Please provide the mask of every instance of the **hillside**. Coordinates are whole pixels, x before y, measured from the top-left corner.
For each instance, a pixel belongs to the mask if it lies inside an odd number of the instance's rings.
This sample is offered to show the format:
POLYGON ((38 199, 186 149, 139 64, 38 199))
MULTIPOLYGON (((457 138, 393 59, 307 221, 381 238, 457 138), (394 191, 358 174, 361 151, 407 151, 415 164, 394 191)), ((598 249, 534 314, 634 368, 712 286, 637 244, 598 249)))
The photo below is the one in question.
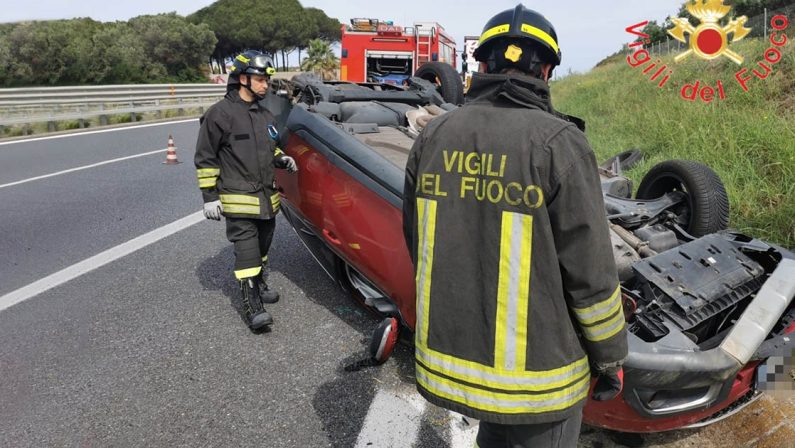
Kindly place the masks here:
POLYGON ((677 65, 673 59, 674 54, 666 56, 652 55, 652 63, 659 58, 674 72, 662 88, 657 87, 662 75, 655 82, 648 79, 657 69, 641 73, 650 63, 634 68, 629 65, 625 55, 615 56, 587 74, 569 76, 552 84, 552 93, 555 107, 562 112, 581 117, 587 121, 587 136, 600 161, 627 148, 640 148, 645 156, 645 162, 628 173, 637 186, 644 173, 653 165, 663 160, 675 158, 700 161, 712 167, 723 179, 730 197, 731 209, 731 227, 789 247, 795 246, 795 45, 792 41, 783 47, 781 61, 771 66, 773 70, 765 81, 754 77, 748 83, 749 91, 744 93, 734 74, 742 68, 764 72, 758 65, 771 43, 761 39, 747 39, 729 47, 746 58, 741 67, 725 58, 707 62, 692 55, 677 65), (711 103, 685 101, 679 96, 682 86, 697 80, 716 89, 718 79, 723 81, 726 99, 719 101, 717 92, 711 103))

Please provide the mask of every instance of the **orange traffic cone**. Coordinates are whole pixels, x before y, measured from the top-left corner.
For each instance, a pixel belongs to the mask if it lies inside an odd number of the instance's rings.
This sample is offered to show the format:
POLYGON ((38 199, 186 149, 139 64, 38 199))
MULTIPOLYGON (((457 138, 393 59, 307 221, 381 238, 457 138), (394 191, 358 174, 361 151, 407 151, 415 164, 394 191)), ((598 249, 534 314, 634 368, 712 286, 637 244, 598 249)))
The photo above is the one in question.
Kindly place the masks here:
POLYGON ((171 135, 169 135, 168 140, 168 144, 167 155, 166 160, 162 164, 177 164, 182 163, 177 160, 176 148, 173 139, 171 135))

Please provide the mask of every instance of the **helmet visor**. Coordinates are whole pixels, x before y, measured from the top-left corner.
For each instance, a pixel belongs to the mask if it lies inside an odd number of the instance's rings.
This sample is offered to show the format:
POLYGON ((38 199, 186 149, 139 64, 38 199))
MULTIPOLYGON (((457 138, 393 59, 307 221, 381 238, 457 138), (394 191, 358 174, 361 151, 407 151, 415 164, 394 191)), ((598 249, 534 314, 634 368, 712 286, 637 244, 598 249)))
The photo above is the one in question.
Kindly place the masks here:
POLYGON ((268 76, 272 76, 276 72, 269 57, 262 55, 257 55, 250 61, 249 66, 249 72, 262 75, 268 76))

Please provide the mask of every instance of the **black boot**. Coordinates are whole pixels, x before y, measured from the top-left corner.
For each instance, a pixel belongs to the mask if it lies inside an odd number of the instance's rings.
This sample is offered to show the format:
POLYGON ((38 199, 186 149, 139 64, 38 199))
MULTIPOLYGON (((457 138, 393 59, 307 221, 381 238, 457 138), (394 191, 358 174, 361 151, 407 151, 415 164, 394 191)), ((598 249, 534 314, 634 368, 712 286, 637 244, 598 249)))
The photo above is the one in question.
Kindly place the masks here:
POLYGON ((278 302, 280 298, 279 292, 269 289, 269 288, 266 282, 266 263, 263 263, 262 267, 261 280, 259 283, 260 290, 259 290, 261 302, 271 304, 278 302))
POLYGON ((260 296, 260 287, 258 284, 260 282, 258 277, 251 277, 240 280, 241 294, 243 302, 243 308, 249 327, 253 330, 261 330, 274 323, 270 314, 263 308, 260 296))
POLYGON ((273 304, 279 301, 280 297, 279 293, 277 291, 269 289, 268 285, 263 281, 260 284, 260 298, 263 303, 273 304))

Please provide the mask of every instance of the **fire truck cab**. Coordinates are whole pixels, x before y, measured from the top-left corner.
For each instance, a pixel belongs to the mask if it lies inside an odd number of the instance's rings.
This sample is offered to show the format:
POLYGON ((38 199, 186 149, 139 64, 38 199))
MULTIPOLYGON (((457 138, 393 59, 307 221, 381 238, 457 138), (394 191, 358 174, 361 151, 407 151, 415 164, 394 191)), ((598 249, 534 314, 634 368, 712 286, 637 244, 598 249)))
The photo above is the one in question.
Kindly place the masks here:
POLYGON ((456 44, 452 37, 445 32, 442 26, 435 22, 416 22, 413 27, 405 27, 394 25, 392 21, 381 21, 377 19, 359 18, 351 20, 351 25, 342 25, 341 52, 341 77, 342 81, 363 82, 374 82, 401 85, 424 64, 430 62, 439 62, 446 63, 456 69, 456 44))

